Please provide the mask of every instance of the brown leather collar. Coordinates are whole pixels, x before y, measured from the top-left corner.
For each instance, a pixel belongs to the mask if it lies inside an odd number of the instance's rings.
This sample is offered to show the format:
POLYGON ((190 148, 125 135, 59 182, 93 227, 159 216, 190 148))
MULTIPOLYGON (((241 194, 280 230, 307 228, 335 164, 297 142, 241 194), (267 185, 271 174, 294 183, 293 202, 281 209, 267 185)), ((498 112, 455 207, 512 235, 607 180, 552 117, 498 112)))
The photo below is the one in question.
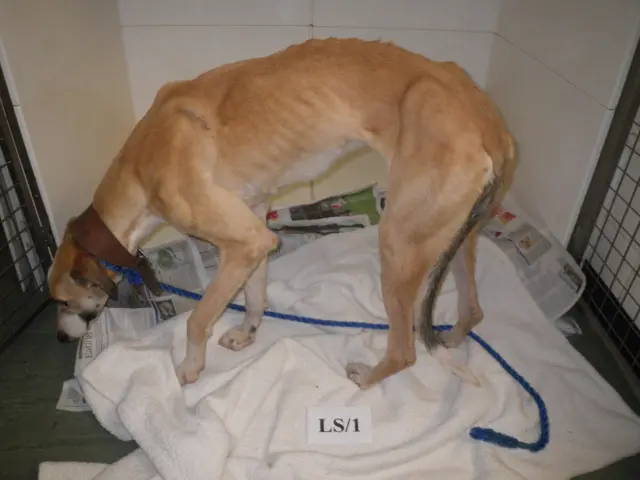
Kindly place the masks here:
POLYGON ((91 255, 110 264, 133 269, 137 271, 148 288, 157 296, 162 294, 161 286, 150 263, 141 250, 134 255, 129 252, 112 233, 102 220, 91 204, 87 209, 70 223, 69 231, 76 243, 84 250, 91 255))

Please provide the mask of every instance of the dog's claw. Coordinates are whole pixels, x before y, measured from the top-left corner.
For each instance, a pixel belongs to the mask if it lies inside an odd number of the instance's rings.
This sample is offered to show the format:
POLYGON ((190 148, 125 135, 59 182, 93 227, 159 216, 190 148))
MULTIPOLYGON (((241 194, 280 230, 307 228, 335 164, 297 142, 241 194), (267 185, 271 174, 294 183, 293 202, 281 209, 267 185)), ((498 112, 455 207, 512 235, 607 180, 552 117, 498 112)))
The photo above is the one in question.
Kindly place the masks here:
POLYGON ((254 343, 255 339, 255 330, 252 332, 248 332, 242 327, 237 327, 228 331, 220 337, 219 344, 224 347, 231 350, 237 351, 241 350, 254 343))
POLYGON ((358 385, 361 389, 365 389, 369 386, 367 382, 371 372, 373 368, 363 363, 357 362, 353 362, 346 365, 346 373, 348 378, 358 385))

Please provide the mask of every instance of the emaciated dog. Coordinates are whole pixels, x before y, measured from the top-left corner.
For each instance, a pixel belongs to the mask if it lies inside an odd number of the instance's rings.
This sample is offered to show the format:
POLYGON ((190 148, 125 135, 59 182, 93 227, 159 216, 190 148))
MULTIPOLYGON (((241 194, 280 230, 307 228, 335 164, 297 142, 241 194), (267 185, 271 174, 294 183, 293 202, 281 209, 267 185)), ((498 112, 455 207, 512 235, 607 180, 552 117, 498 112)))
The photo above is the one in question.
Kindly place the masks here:
POLYGON ((267 56, 219 66, 191 80, 168 83, 160 89, 147 113, 137 124, 96 189, 92 204, 68 225, 48 276, 51 296, 59 303, 58 338, 67 341, 84 335, 89 322, 101 312, 120 279, 99 260, 139 269, 151 289, 158 288, 154 276, 138 247, 164 221, 184 233, 207 241, 221 249, 221 263, 217 274, 188 318, 186 356, 175 372, 182 384, 196 381, 205 365, 206 343, 217 320, 233 296, 244 286, 247 311, 243 324, 225 333, 218 343, 236 351, 253 343, 265 308, 268 253, 278 245, 278 237, 265 226, 269 199, 284 186, 315 179, 348 151, 367 143, 388 161, 387 204, 379 225, 382 293, 390 327, 385 357, 374 367, 352 362, 346 366, 347 376, 364 389, 416 363, 414 324, 429 350, 439 343, 448 347, 458 345, 483 316, 477 296, 474 270, 477 230, 510 183, 515 165, 514 142, 492 100, 453 62, 435 62, 387 42, 334 38, 310 40, 267 56), (434 304, 450 264, 458 292, 459 319, 452 330, 437 334, 432 329, 434 304))

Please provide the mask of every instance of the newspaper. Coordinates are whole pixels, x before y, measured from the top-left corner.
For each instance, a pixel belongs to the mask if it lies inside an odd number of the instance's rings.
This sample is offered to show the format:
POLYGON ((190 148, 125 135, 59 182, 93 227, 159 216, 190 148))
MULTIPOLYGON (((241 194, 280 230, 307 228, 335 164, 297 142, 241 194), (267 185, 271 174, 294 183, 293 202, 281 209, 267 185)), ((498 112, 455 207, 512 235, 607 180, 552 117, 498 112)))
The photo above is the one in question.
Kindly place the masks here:
MULTIPOLYGON (((542 311, 566 335, 579 333, 579 327, 566 314, 582 294, 587 280, 578 265, 551 233, 537 226, 514 206, 499 205, 492 212, 492 217, 481 227, 481 232, 498 246, 514 265, 520 279, 542 311)), ((364 188, 308 204, 282 208, 268 212, 266 225, 280 237, 280 247, 269 255, 270 260, 291 253, 305 244, 327 235, 355 230, 378 224, 386 204, 386 191, 374 184, 364 188)), ((119 301, 111 304, 103 313, 93 324, 79 345, 75 369, 76 376, 109 345, 121 339, 134 337, 162 321, 194 308, 196 302, 171 294, 155 297, 144 285, 132 286, 122 282, 119 288, 119 301)), ((160 281, 201 294, 214 276, 220 261, 219 251, 215 246, 198 239, 188 237, 147 250, 146 253, 160 281)), ((82 411, 87 408, 79 385, 72 379, 64 383, 57 408, 69 411, 82 411)))
MULTIPOLYGON (((519 209, 514 202, 506 201, 493 210, 491 219, 483 225, 481 232, 498 246, 514 265, 525 287, 550 321, 557 322, 577 301, 585 287, 586 279, 578 265, 567 251, 548 230, 538 225, 519 209)), ((312 203, 271 210, 267 215, 267 226, 279 235, 280 247, 269 255, 271 261, 323 236, 363 228, 378 224, 386 203, 386 190, 373 184, 361 189, 329 197, 312 203)), ((218 249, 209 243, 195 239, 188 239, 147 252, 163 281, 201 293, 213 277, 219 265, 220 258, 218 249), (162 267, 169 261, 160 262, 170 248, 184 252, 181 256, 186 259, 174 275, 165 275, 173 270, 162 267)), ((151 298, 151 305, 158 310, 164 310, 161 302, 165 299, 173 305, 179 305, 175 312, 179 313, 193 308, 194 303, 170 296, 155 299, 147 290, 144 295, 137 294, 138 303, 144 305, 145 298, 151 298)), ((174 309, 167 307, 161 316, 172 316, 174 309)))
POLYGON ((118 341, 135 338, 161 321, 160 317, 153 308, 107 308, 101 314, 90 326, 89 330, 78 343, 74 369, 74 377, 64 382, 56 408, 60 410, 75 412, 90 410, 86 403, 81 388, 76 379, 79 374, 103 351, 110 345, 118 341))
MULTIPOLYGON (((480 230, 482 234, 492 240, 506 255, 515 267, 518 275, 527 290, 546 317, 567 335, 581 333, 575 321, 565 315, 581 296, 586 284, 586 278, 577 263, 551 232, 531 220, 513 201, 506 200, 492 210, 490 219, 484 223, 480 230)), ((381 211, 385 208, 386 189, 373 188, 376 199, 376 208, 381 211)))
MULTIPOLYGON (((269 255, 270 260, 292 252, 322 236, 367 227, 378 223, 384 202, 374 184, 365 188, 324 199, 315 203, 274 210, 268 213, 267 222, 269 227, 278 234, 280 241, 279 248, 269 255)), ((79 343, 74 372, 75 377, 105 349, 111 344, 122 339, 135 337, 147 329, 167 319, 194 308, 195 301, 169 294, 157 297, 143 285, 133 286, 123 282, 119 286, 118 301, 110 302, 109 306, 91 326, 88 332, 79 343)), ((172 285, 201 294, 213 277, 219 265, 220 257, 218 248, 197 238, 187 237, 145 251, 160 281, 172 285)), ((89 409, 79 385, 74 378, 63 383, 57 409, 69 411, 84 411, 89 409)))
POLYGON ((482 233, 491 239, 507 256, 514 265, 520 280, 548 319, 556 323, 579 299, 586 285, 586 277, 573 258, 552 234, 533 224, 531 220, 514 206, 507 206, 503 204, 494 208, 491 219, 481 228, 482 233))
MULTIPOLYGON (((121 282, 118 288, 118 301, 110 301, 107 309, 92 323, 87 333, 79 340, 74 370, 74 378, 104 350, 110 345, 120 340, 134 338, 146 330, 170 318, 193 309, 196 301, 170 294, 156 296, 144 285, 131 285, 126 282, 121 282)), ((202 294, 209 281, 199 252, 192 238, 185 238, 146 250, 145 252, 159 280, 164 283, 202 294)), ((83 411, 88 408, 78 382, 72 379, 64 382, 57 406, 58 410, 73 411, 83 411)))
MULTIPOLYGON (((210 280, 194 239, 187 237, 145 250, 147 256, 160 282, 179 287, 202 295, 210 280)), ((120 282, 117 301, 109 302, 109 307, 138 308, 150 307, 154 309, 161 320, 166 320, 184 312, 192 310, 197 302, 180 296, 167 293, 157 297, 144 285, 131 286, 126 282, 120 282)))
POLYGON ((363 227, 378 224, 382 210, 378 208, 378 197, 382 191, 374 184, 364 188, 343 194, 325 198, 313 203, 277 209, 268 213, 267 218, 269 227, 274 230, 285 227, 307 227, 333 224, 346 226, 351 225, 363 227))
POLYGON ((63 382, 62 391, 55 409, 71 412, 79 412, 90 411, 91 408, 86 401, 82 389, 75 377, 63 382))
MULTIPOLYGON (((364 188, 338 195, 329 197, 313 203, 289 207, 285 207, 269 211, 267 215, 267 226, 278 235, 280 242, 278 248, 269 254, 269 261, 292 252, 304 245, 326 235, 361 229, 378 223, 382 212, 380 206, 379 189, 374 184, 364 188)), ((218 267, 220 258, 218 249, 214 246, 198 239, 193 239, 203 264, 209 281, 218 267)))

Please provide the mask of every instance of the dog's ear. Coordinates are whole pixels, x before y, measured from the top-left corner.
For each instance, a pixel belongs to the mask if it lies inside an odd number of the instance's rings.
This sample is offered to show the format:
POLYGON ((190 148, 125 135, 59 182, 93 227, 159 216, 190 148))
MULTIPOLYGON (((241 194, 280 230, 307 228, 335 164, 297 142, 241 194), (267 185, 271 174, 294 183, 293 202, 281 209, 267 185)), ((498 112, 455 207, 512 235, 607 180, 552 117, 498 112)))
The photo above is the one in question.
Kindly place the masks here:
POLYGON ((80 285, 86 288, 98 289, 104 292, 113 300, 117 300, 118 296, 118 288, 116 283, 111 279, 107 273, 106 267, 100 264, 98 260, 91 256, 83 254, 79 254, 76 258, 72 269, 70 275, 73 280, 80 285))

